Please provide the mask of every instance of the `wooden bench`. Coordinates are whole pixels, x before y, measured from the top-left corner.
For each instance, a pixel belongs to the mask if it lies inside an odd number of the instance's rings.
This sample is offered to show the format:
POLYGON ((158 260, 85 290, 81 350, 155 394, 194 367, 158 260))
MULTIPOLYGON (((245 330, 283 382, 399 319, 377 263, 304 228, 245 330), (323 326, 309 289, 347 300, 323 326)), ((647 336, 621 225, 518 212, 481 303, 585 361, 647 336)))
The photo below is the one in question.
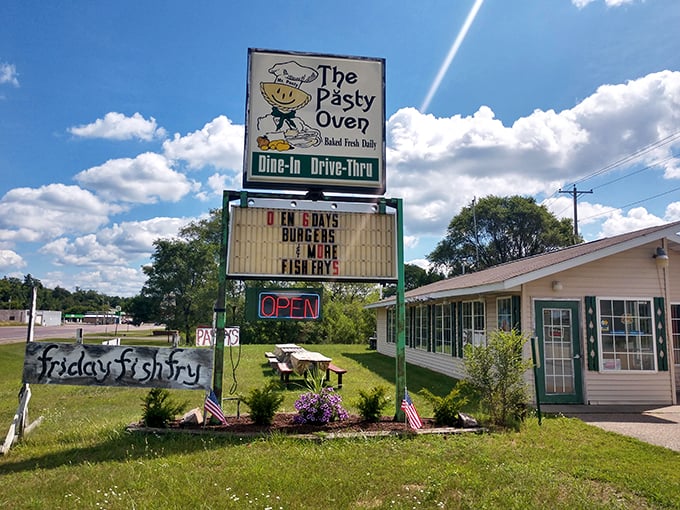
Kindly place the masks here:
POLYGON ((276 361, 276 370, 280 375, 280 379, 287 384, 289 382, 290 374, 294 373, 291 366, 285 363, 276 361))
POLYGON ((342 388, 342 382, 343 374, 347 373, 347 370, 339 367, 333 364, 334 363, 329 363, 326 372, 326 381, 330 381, 330 372, 336 373, 338 380, 338 388, 342 388))
POLYGON ((264 356, 268 359, 275 358, 275 359, 277 358, 275 354, 271 352, 267 351, 264 354, 264 356))

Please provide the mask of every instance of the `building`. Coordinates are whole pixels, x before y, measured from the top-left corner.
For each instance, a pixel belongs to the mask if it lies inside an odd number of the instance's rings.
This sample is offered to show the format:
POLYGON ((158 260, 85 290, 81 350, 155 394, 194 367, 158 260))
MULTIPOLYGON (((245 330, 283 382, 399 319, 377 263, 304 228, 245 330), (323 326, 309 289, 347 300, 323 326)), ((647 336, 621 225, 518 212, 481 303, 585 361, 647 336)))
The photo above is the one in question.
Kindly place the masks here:
MULTIPOLYGON (((588 404, 654 404, 667 405, 677 403, 680 384, 680 237, 680 221, 521 259, 480 271, 440 281, 406 292, 406 361, 457 378, 465 378, 462 350, 466 344, 482 344, 491 330, 516 328, 528 337, 537 337, 539 348, 538 390, 541 403, 588 404)), ((396 354, 395 297, 368 306, 377 312, 377 350, 392 357, 396 354)), ((529 358, 531 349, 528 341, 523 352, 529 358)))
MULTIPOLYGON (((36 310, 35 325, 44 326, 50 326, 61 325, 62 317, 61 311, 36 310)), ((17 322, 23 324, 28 324, 30 310, 0 310, 0 322, 17 322)))

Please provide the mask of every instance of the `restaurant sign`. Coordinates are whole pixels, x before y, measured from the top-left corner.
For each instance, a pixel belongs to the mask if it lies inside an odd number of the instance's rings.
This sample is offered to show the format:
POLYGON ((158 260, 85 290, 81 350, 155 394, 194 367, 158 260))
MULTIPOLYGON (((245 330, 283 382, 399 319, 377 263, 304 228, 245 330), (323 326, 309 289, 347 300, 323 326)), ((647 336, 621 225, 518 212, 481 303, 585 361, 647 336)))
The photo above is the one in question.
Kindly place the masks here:
POLYGON ((248 74, 243 186, 249 188, 334 191, 383 195, 385 191, 385 145, 384 141, 385 107, 384 59, 283 52, 250 49, 248 55, 248 74))
POLYGON ((46 384, 59 384, 93 386, 120 386, 154 388, 193 389, 207 389, 211 387, 213 360, 213 349, 184 349, 164 347, 126 346, 113 346, 93 344, 38 342, 28 342, 26 346, 23 379, 23 383, 46 384))
POLYGON ((396 257, 396 215, 390 214, 248 207, 244 208, 234 206, 231 210, 230 239, 227 260, 227 273, 230 277, 291 280, 332 280, 392 282, 397 280, 396 257))
POLYGON ((246 317, 248 321, 259 320, 316 320, 321 318, 321 304, 322 288, 257 288, 251 287, 246 290, 246 317))

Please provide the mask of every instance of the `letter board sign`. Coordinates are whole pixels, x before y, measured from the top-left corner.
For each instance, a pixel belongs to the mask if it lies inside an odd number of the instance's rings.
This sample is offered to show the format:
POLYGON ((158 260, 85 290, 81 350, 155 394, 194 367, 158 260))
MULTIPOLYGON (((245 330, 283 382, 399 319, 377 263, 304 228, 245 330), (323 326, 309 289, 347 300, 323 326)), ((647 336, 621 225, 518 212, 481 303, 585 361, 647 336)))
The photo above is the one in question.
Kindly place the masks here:
POLYGON ((243 188, 334 191, 380 195, 385 194, 385 95, 384 58, 346 57, 249 49, 243 188))
POLYGON ((336 280, 392 282, 397 280, 396 259, 396 214, 325 211, 235 206, 231 208, 230 238, 227 260, 227 274, 231 277, 282 280, 336 280))

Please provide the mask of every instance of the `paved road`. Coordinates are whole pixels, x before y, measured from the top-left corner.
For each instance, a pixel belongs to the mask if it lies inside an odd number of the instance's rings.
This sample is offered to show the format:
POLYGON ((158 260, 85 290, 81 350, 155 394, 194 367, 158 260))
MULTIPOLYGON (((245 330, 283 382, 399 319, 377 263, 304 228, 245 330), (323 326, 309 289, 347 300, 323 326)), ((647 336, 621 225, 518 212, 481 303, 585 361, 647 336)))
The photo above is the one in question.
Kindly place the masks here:
POLYGON ((559 413, 565 416, 574 417, 605 430, 636 438, 642 441, 680 452, 680 405, 670 406, 621 406, 547 405, 542 407, 542 411, 548 413, 559 413))
MULTIPOLYGON (((126 336, 132 336, 137 331, 141 331, 151 329, 160 329, 160 327, 149 324, 137 327, 125 324, 117 326, 113 325, 64 324, 59 326, 35 326, 34 331, 34 339, 38 340, 52 338, 76 339, 76 329, 82 328, 84 335, 96 333, 101 334, 118 332, 116 333, 122 336, 125 332, 126 336)), ((0 327, 0 344, 26 342, 27 336, 27 325, 21 326, 10 326, 0 327)))

